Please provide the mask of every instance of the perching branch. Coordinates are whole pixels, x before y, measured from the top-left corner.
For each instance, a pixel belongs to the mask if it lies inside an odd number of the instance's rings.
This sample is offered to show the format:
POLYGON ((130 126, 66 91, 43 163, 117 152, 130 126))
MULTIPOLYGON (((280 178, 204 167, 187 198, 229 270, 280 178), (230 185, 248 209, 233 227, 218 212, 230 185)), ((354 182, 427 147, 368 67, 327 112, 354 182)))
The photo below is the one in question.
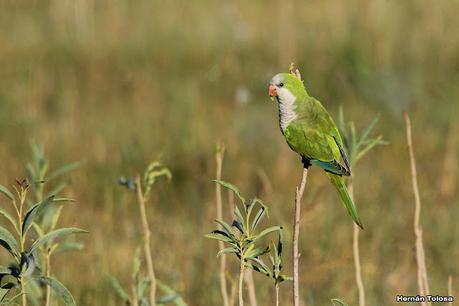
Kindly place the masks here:
MULTIPOLYGON (((304 191, 307 179, 308 172, 307 168, 304 168, 300 185, 296 188, 295 201, 294 221, 293 244, 292 252, 293 264, 293 300, 294 306, 300 306, 299 287, 299 256, 300 258, 299 249, 299 236, 301 213, 301 200, 303 196, 304 191)), ((298 69, 294 69, 294 64, 292 63, 289 69, 290 73, 294 75, 301 81, 301 75, 298 69)))
MULTIPOLYGON (((355 273, 356 281, 358 289, 359 297, 359 306, 365 306, 365 293, 363 281, 361 271, 360 254, 359 249, 359 236, 360 228, 355 224, 353 224, 353 249, 354 257, 355 273)), ((350 197, 354 202, 354 187, 352 179, 348 185, 348 192, 350 197)), ((355 171, 354 174, 355 176, 355 171)))
MULTIPOLYGON (((220 287, 223 300, 223 306, 229 306, 229 301, 227 288, 226 275, 225 277, 226 271, 226 256, 223 254, 220 258, 220 287)), ((224 144, 217 144, 216 161, 216 179, 221 181, 222 166, 225 149, 224 144)), ((222 205, 221 184, 215 184, 216 197, 217 219, 222 220, 223 218, 222 209, 222 205)), ((219 251, 224 250, 224 245, 223 241, 218 241, 219 251)), ((219 225, 219 229, 221 229, 221 225, 219 225)))
POLYGON ((293 246, 293 255, 292 253, 293 261, 293 296, 294 306, 300 306, 299 289, 299 257, 300 257, 298 244, 299 236, 300 224, 301 200, 303 196, 304 191, 307 180, 308 171, 307 168, 304 168, 302 178, 300 185, 296 188, 295 203, 294 223, 293 246))
MULTIPOLYGON (((422 233, 422 228, 420 224, 421 203, 420 198, 418 185, 417 178, 417 173, 413 149, 411 128, 411 124, 410 119, 407 113, 404 113, 406 128, 407 142, 409 154, 411 169, 412 185, 414 194, 415 202, 414 231, 416 239, 415 245, 416 251, 416 258, 418 266, 418 282, 419 294, 423 296, 428 295, 430 291, 428 283, 425 261, 422 233)), ((430 305, 430 303, 426 302, 421 302, 421 306, 430 305)))
POLYGON ((151 281, 150 286, 150 306, 156 306, 156 288, 157 284, 154 270, 153 263, 150 246, 150 240, 151 232, 148 223, 145 206, 145 201, 144 196, 142 190, 142 186, 141 182, 140 175, 136 175, 137 197, 140 210, 144 239, 144 250, 148 273, 151 281))

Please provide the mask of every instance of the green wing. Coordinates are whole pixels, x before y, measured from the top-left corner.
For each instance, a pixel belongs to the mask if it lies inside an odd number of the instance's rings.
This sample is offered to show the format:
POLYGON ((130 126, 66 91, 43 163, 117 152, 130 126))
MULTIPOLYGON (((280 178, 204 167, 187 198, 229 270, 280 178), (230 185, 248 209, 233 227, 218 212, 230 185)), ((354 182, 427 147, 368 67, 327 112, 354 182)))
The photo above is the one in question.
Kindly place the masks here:
POLYGON ((343 143, 340 135, 335 123, 329 114, 318 101, 314 99, 311 107, 307 109, 303 109, 304 115, 300 118, 290 124, 284 134, 290 147, 304 158, 310 161, 310 163, 319 167, 328 172, 339 175, 350 176, 350 171, 349 162, 343 147, 343 143), (339 161, 343 160, 344 165, 339 161))

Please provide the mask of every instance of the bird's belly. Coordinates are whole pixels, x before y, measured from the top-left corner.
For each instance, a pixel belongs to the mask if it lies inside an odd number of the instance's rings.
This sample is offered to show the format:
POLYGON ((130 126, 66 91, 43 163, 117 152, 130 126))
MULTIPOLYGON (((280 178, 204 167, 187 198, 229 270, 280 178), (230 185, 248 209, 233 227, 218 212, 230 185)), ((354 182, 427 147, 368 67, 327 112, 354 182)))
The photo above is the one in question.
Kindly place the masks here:
POLYGON ((324 160, 331 160, 334 158, 329 151, 327 146, 322 144, 321 142, 314 138, 314 133, 308 133, 308 130, 300 129, 293 127, 291 128, 287 128, 284 133, 285 138, 287 143, 292 150, 297 153, 304 158, 324 160))

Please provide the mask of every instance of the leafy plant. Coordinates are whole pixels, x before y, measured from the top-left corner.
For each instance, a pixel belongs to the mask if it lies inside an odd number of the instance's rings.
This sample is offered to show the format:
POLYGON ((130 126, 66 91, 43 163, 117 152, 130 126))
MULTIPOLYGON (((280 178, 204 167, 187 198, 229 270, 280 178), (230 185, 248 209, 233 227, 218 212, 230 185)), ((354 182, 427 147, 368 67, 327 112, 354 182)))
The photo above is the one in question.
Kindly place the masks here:
POLYGON ((333 305, 336 306, 348 306, 348 304, 347 304, 343 301, 340 299, 334 298, 332 299, 331 300, 333 305))
POLYGON ((15 192, 15 195, 6 187, 0 185, 0 192, 8 199, 16 214, 15 219, 7 211, 2 209, 2 214, 14 230, 14 234, 4 227, 0 225, 0 245, 6 249, 15 261, 8 266, 0 268, 0 286, 2 290, 1 303, 5 305, 10 305, 17 304, 17 298, 22 297, 22 306, 27 305, 27 297, 32 296, 26 288, 26 284, 33 286, 34 282, 50 287, 67 305, 76 305, 72 296, 65 286, 54 278, 48 275, 43 275, 39 266, 39 257, 43 255, 43 247, 56 245, 55 251, 59 245, 55 243, 56 239, 75 233, 85 233, 86 231, 76 228, 65 228, 53 229, 46 233, 39 233, 38 237, 32 239, 28 239, 31 234, 30 229, 37 224, 34 222, 42 215, 47 206, 59 203, 53 196, 40 201, 26 209, 26 204, 30 185, 27 179, 17 180, 15 185, 12 186, 15 192))
POLYGON ((379 120, 379 115, 375 116, 369 124, 364 128, 360 134, 356 130, 355 125, 352 121, 347 124, 344 118, 344 113, 342 107, 340 107, 339 114, 339 118, 338 125, 340 132, 344 139, 343 139, 350 163, 354 165, 373 148, 378 145, 384 145, 389 142, 383 140, 382 134, 374 138, 370 138, 369 136, 376 124, 379 120))
MULTIPOLYGON (((67 163, 54 169, 50 169, 50 162, 45 156, 43 148, 34 143, 31 145, 32 157, 31 161, 26 164, 26 169, 31 186, 31 192, 33 196, 28 199, 27 203, 29 207, 34 207, 33 200, 38 203, 42 203, 40 207, 31 211, 35 218, 33 223, 29 222, 24 227, 33 227, 38 236, 42 237, 49 234, 55 230, 60 218, 62 210, 65 204, 74 202, 74 199, 58 196, 69 184, 67 180, 63 179, 64 175, 76 169, 83 163, 79 161, 67 163)), ((45 270, 44 274, 49 278, 51 275, 52 259, 53 255, 63 252, 75 250, 81 250, 83 247, 83 243, 67 241, 57 242, 52 238, 47 242, 39 245, 41 255, 41 265, 45 270)), ((46 286, 45 305, 48 306, 51 302, 51 293, 52 285, 46 286)), ((28 294, 31 298, 33 294, 28 294)))
POLYGON ((136 193, 139 206, 143 233, 143 240, 144 257, 145 263, 141 261, 140 248, 136 251, 133 261, 132 276, 132 283, 130 286, 130 295, 115 277, 110 277, 110 282, 120 298, 126 305, 139 306, 148 306, 163 305, 172 302, 179 306, 186 306, 186 304, 177 292, 165 284, 156 279, 150 247, 150 241, 151 231, 147 220, 145 203, 149 200, 152 187, 159 177, 164 177, 171 179, 172 175, 169 169, 165 167, 160 163, 155 161, 149 164, 141 179, 140 175, 128 178, 124 177, 119 178, 119 184, 136 193), (166 294, 157 300, 156 294, 157 287, 166 294))
POLYGON ((274 281, 276 301, 276 306, 280 305, 279 304, 279 284, 287 280, 292 280, 292 277, 287 276, 281 273, 283 267, 282 262, 283 242, 283 238, 282 229, 280 229, 277 244, 274 242, 272 242, 272 247, 269 254, 269 258, 271 266, 271 268, 266 264, 261 257, 251 260, 250 266, 254 270, 261 273, 270 278, 274 281))
MULTIPOLYGON (((260 259, 261 256, 268 253, 270 249, 269 245, 261 245, 261 239, 271 233, 276 232, 280 232, 282 228, 279 226, 273 226, 258 232, 257 228, 261 221, 268 213, 267 208, 263 202, 258 198, 247 201, 241 194, 238 188, 233 184, 220 180, 216 180, 215 182, 232 191, 238 198, 244 213, 242 213, 238 205, 235 206, 234 215, 234 219, 230 225, 223 220, 216 219, 216 222, 222 226, 222 229, 217 229, 206 235, 207 238, 214 239, 223 242, 230 246, 218 251, 217 256, 225 254, 235 254, 238 259, 240 264, 239 279, 239 305, 243 306, 242 286, 245 268, 249 267, 266 275, 271 275, 265 264, 260 259)), ((279 250, 282 251, 282 245, 279 250)))
MULTIPOLYGON (((148 289, 152 280, 142 272, 142 264, 140 248, 137 248, 132 264, 132 275, 131 273, 132 282, 130 290, 130 293, 125 289, 117 279, 111 276, 109 278, 111 284, 121 301, 126 305, 150 306, 147 294, 147 287, 148 289)), ((157 286, 165 294, 156 300, 156 305, 165 305, 172 302, 177 306, 186 306, 186 304, 178 293, 161 281, 157 280, 157 286)))
MULTIPOLYGON (((360 134, 356 130, 353 121, 346 125, 342 108, 340 108, 339 117, 339 129, 344 138, 344 143, 349 156, 350 161, 352 168, 356 165, 358 161, 377 145, 383 145, 388 143, 383 140, 381 134, 375 138, 368 137, 379 119, 379 116, 375 116, 371 122, 367 125, 360 134)), ((356 281, 359 294, 359 306, 365 306, 365 294, 364 285, 361 273, 361 269, 359 249, 359 231, 354 225, 353 238, 353 247, 356 281)), ((353 180, 348 180, 348 187, 349 193, 352 200, 354 197, 354 187, 353 180)), ((353 171, 353 175, 355 176, 355 171, 353 171)))

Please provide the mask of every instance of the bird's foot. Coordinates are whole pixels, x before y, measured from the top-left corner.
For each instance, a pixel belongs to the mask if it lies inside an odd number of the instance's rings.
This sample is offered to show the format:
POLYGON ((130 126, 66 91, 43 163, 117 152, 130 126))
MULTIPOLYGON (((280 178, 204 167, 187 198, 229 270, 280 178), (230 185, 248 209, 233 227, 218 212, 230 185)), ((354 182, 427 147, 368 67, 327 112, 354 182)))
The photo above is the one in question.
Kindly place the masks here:
POLYGON ((311 165, 310 159, 303 157, 302 158, 303 167, 306 169, 308 169, 311 165))

